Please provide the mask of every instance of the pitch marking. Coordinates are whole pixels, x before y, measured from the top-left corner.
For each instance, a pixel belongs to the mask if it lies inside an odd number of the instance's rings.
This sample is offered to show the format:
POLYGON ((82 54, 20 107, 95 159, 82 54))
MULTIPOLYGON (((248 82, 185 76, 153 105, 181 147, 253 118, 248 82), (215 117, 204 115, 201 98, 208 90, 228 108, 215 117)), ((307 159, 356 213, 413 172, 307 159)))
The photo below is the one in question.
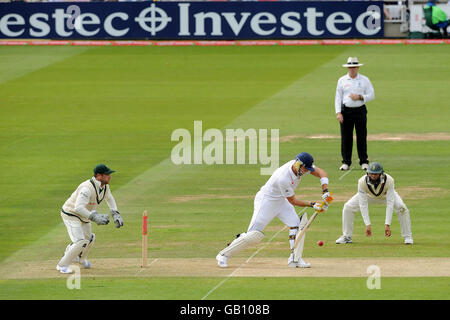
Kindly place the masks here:
POLYGON ((353 167, 351 167, 350 170, 349 170, 342 175, 339 179, 340 180, 341 180, 348 174, 353 170, 353 167))
POLYGON ((140 270, 134 275, 136 276, 138 275, 147 268, 151 266, 153 264, 158 261, 158 259, 154 259, 152 262, 145 267, 140 267, 140 270))
POLYGON ((280 233, 286 229, 286 225, 284 227, 271 237, 267 243, 261 247, 254 253, 243 263, 238 267, 228 276, 217 285, 208 292, 201 300, 205 300, 210 294, 220 287, 227 281, 232 277, 233 277, 236 272, 244 265, 250 262, 253 257, 254 257, 263 249, 280 233))

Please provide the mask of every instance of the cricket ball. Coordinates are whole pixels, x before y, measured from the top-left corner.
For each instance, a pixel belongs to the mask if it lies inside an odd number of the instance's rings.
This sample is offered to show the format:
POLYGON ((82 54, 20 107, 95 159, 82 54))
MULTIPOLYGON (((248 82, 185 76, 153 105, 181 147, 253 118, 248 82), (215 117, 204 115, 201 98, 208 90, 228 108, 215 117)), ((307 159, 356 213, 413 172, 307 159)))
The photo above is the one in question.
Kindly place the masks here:
POLYGON ((318 246, 323 246, 324 242, 323 244, 323 241, 319 240, 321 241, 318 241, 317 245, 318 243, 318 246))

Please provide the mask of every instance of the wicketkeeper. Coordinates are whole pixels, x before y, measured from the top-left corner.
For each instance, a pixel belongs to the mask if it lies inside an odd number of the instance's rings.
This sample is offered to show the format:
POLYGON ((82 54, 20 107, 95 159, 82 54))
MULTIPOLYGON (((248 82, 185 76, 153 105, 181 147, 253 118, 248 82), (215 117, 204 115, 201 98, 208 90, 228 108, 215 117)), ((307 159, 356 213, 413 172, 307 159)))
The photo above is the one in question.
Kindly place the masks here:
POLYGON ((372 236, 370 216, 369 218, 369 204, 386 204, 385 232, 385 236, 390 238, 391 234, 390 227, 394 210, 396 212, 400 224, 401 234, 404 239, 404 244, 413 244, 410 216, 408 209, 399 195, 395 190, 394 185, 394 180, 391 176, 384 172, 382 165, 376 162, 369 163, 366 175, 360 178, 358 182, 358 193, 353 196, 350 200, 345 203, 342 214, 342 223, 343 235, 336 240, 336 244, 352 243, 353 226, 355 214, 360 210, 366 227, 366 236, 372 236))
POLYGON ((323 194, 322 197, 323 200, 330 198, 330 194, 328 191, 328 181, 327 174, 324 170, 313 165, 313 157, 305 151, 297 155, 295 159, 288 162, 276 170, 265 184, 256 195, 254 202, 254 209, 253 216, 247 231, 238 235, 236 239, 225 248, 219 252, 216 258, 220 267, 227 267, 227 263, 228 259, 248 246, 260 242, 264 236, 263 231, 268 224, 276 217, 289 227, 289 240, 291 252, 288 262, 288 267, 294 267, 307 268, 311 265, 302 259, 304 236, 297 247, 298 248, 294 248, 295 238, 307 223, 308 218, 305 212, 300 219, 296 212, 294 206, 307 207, 312 207, 316 210, 322 212, 327 210, 328 206, 320 207, 320 204, 315 202, 307 202, 296 198, 294 192, 300 182, 301 177, 310 173, 320 179, 323 194))
POLYGON ((88 252, 93 246, 95 239, 95 235, 91 230, 91 220, 99 225, 105 225, 109 223, 109 215, 96 212, 99 204, 105 199, 110 209, 111 214, 117 228, 123 227, 123 220, 119 212, 114 198, 111 193, 109 186, 111 177, 111 173, 116 172, 103 164, 99 164, 94 169, 94 176, 90 179, 83 182, 78 187, 64 204, 61 210, 61 216, 66 227, 72 243, 67 246, 64 255, 58 263, 56 269, 62 273, 73 273, 73 270, 68 266, 72 263, 76 262, 85 268, 90 268, 91 264, 87 259, 88 252))

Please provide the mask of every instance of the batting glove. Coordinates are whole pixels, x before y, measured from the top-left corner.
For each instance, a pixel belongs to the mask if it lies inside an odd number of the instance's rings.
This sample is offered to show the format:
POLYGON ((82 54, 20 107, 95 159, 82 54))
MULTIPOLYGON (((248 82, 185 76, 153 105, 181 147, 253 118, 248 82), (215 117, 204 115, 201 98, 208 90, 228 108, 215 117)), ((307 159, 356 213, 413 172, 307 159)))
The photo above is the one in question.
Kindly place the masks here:
POLYGON ((328 209, 328 205, 326 204, 322 206, 321 205, 320 203, 315 203, 313 206, 314 210, 318 212, 323 212, 327 210, 328 209))
POLYGON ((322 195, 322 200, 326 202, 326 204, 327 204, 333 200, 331 193, 327 190, 329 189, 325 189, 322 195))

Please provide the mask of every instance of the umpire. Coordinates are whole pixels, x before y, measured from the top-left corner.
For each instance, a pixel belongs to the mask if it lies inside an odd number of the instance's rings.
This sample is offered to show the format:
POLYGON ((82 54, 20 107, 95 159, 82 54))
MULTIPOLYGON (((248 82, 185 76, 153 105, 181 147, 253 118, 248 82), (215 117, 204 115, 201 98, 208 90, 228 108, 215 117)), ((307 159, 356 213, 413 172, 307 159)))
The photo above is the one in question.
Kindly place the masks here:
POLYGON ((368 166, 367 143, 367 111, 365 103, 374 99, 374 89, 369 79, 365 76, 358 73, 359 69, 363 64, 360 64, 357 57, 349 57, 347 63, 341 66, 348 68, 348 73, 340 78, 337 84, 335 100, 335 105, 336 117, 340 124, 342 164, 339 170, 349 170, 352 161, 353 131, 355 127, 359 162, 362 170, 367 170, 368 166))

